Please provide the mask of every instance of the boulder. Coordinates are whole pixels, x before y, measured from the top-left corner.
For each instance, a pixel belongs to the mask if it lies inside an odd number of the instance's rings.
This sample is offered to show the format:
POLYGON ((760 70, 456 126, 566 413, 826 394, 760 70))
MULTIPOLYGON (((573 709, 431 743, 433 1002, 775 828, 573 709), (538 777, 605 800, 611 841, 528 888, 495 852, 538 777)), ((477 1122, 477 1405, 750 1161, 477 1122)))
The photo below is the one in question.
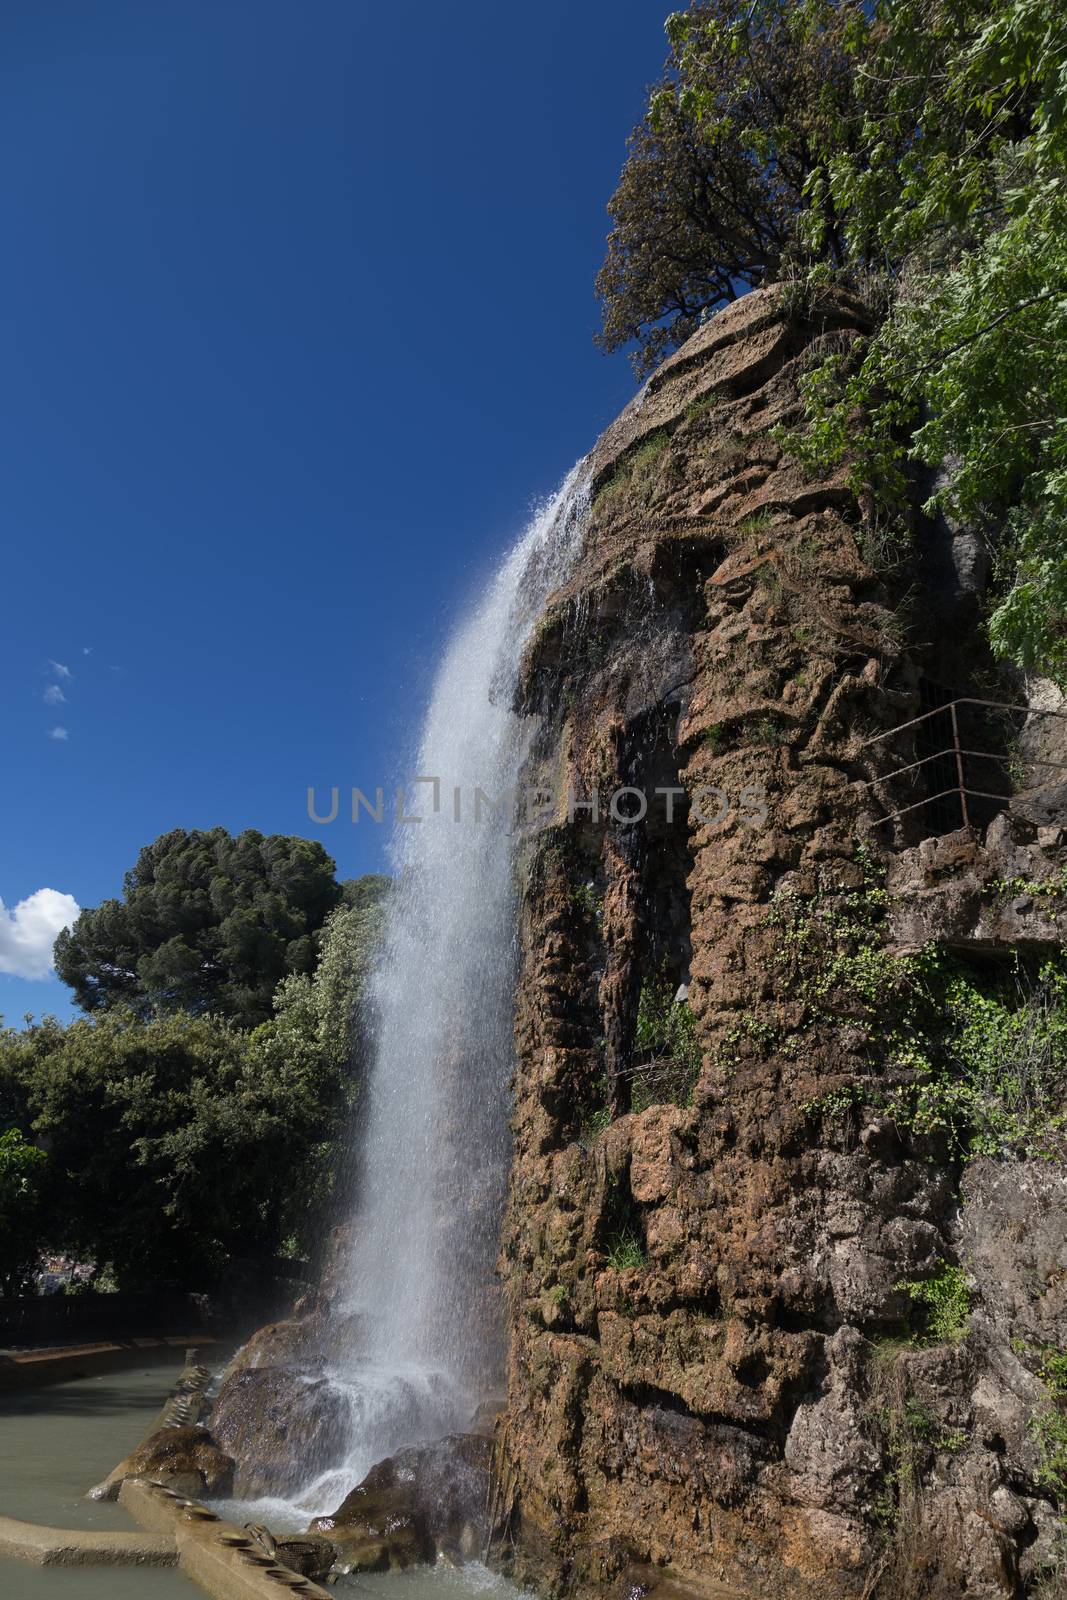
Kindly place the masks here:
POLYGON ((482 1548, 492 1445, 483 1435, 464 1434, 406 1449, 376 1465, 331 1516, 316 1519, 311 1526, 311 1534, 324 1534, 334 1544, 340 1569, 347 1572, 400 1570, 441 1556, 455 1561, 475 1557, 482 1548))
POLYGON ((149 1477, 190 1498, 223 1497, 231 1494, 234 1478, 234 1461, 219 1445, 208 1430, 199 1426, 165 1427, 152 1434, 124 1463, 124 1477, 149 1477))
POLYGON ((348 1441, 348 1410, 331 1381, 281 1366, 259 1366, 233 1371, 224 1382, 211 1417, 211 1432, 235 1460, 234 1493, 243 1498, 291 1494, 316 1474, 342 1463, 348 1441))

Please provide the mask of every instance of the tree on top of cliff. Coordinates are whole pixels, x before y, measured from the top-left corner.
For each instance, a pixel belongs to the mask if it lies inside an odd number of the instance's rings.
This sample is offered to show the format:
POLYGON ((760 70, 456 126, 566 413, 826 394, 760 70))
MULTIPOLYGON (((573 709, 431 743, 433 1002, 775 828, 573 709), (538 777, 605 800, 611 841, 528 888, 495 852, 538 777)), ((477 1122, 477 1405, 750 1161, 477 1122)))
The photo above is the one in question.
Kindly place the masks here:
POLYGON ((820 0, 702 0, 667 20, 670 53, 663 77, 651 94, 647 115, 631 136, 629 154, 609 210, 614 222, 597 286, 605 317, 600 342, 609 351, 637 342, 635 365, 643 373, 694 331, 705 312, 811 258, 813 238, 819 254, 837 262, 844 259, 840 225, 826 187, 814 191, 809 180, 828 143, 847 149, 857 134, 855 85, 856 43, 867 28, 861 7, 820 0))
POLYGON ((1067 246, 1067 17, 1047 0, 698 0, 666 24, 672 51, 609 208, 615 220, 598 286, 604 307, 603 345, 610 350, 634 342, 642 371, 694 331, 703 311, 768 280, 842 281, 866 294, 878 324, 858 366, 834 355, 806 379, 811 431, 793 447, 816 473, 847 461, 855 486, 877 501, 884 528, 906 498, 916 460, 941 469, 930 508, 990 533, 995 578, 988 623, 992 647, 1004 658, 1067 685, 1067 246))
POLYGON ((814 426, 801 452, 817 471, 847 459, 855 482, 881 491, 889 512, 904 493, 906 460, 939 467, 939 486, 928 507, 988 533, 996 577, 989 612, 990 641, 1001 657, 1067 685, 1067 267, 1067 16, 1045 0, 885 0, 875 12, 858 86, 863 112, 860 146, 849 152, 827 145, 812 182, 842 219, 847 251, 880 257, 886 268, 886 312, 857 370, 832 359, 809 379, 808 398, 814 426))
POLYGON ((75 924, 56 939, 55 958, 58 975, 73 988, 79 1004, 90 1012, 124 1005, 144 1017, 182 1010, 196 1014, 215 1012, 248 1027, 270 1018, 275 986, 290 973, 310 973, 315 967, 319 930, 342 896, 332 860, 318 842, 248 830, 234 837, 221 827, 205 831, 172 830, 141 850, 135 867, 126 875, 123 896, 82 911, 75 924))

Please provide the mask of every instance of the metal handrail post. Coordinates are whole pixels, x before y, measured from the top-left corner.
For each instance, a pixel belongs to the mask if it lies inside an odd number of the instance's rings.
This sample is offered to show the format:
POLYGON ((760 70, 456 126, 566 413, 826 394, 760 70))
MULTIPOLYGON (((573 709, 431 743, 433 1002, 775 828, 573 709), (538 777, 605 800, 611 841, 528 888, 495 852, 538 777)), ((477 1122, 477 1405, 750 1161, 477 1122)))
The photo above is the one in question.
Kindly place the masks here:
POLYGON ((959 787, 963 825, 966 829, 970 827, 969 812, 967 802, 962 754, 960 744, 956 701, 950 703, 950 713, 959 787))

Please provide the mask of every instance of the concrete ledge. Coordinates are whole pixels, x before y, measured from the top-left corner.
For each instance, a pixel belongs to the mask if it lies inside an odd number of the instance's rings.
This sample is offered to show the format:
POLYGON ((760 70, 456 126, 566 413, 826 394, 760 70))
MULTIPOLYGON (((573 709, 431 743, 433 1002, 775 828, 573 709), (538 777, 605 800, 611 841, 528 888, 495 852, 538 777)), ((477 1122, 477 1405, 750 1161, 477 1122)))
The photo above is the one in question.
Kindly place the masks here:
POLYGON ((197 1583, 214 1600, 275 1600, 284 1589, 310 1600, 332 1600, 328 1590, 279 1563, 271 1562, 243 1530, 217 1516, 200 1504, 188 1501, 145 1478, 126 1478, 119 1493, 119 1504, 154 1537, 167 1540, 177 1548, 179 1569, 197 1583))
POLYGON ((0 1393, 72 1379, 139 1364, 146 1356, 194 1346, 199 1347, 218 1343, 215 1337, 202 1334, 195 1334, 113 1341, 50 1349, 0 1352, 0 1393))
POLYGON ((158 1567, 176 1565, 178 1558, 174 1537, 141 1532, 72 1530, 55 1528, 0 1516, 0 1557, 15 1558, 37 1566, 141 1565, 158 1567))

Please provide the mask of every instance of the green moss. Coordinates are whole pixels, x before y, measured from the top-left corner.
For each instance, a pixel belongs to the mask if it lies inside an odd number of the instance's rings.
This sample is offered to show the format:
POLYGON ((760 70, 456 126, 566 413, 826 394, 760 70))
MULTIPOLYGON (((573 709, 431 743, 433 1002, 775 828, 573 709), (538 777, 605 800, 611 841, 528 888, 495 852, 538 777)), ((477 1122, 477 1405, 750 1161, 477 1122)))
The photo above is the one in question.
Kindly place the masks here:
POLYGON ((1042 1353, 1037 1373, 1046 1386, 1047 1404, 1037 1411, 1030 1423, 1030 1430, 1037 1447, 1039 1459, 1038 1480, 1051 1491, 1062 1508, 1067 1507, 1067 1350, 1048 1346, 1042 1353))
POLYGON ((665 428, 659 428, 626 453, 618 462, 614 470, 597 491, 594 497, 592 511, 597 514, 613 510, 627 501, 644 506, 649 502, 662 465, 661 460, 670 443, 671 433, 665 428))
MULTIPOLYGON (((867 1412, 882 1445, 883 1461, 879 1486, 872 1498, 872 1517, 887 1539, 887 1559, 892 1558, 894 1549, 905 1555, 921 1517, 922 1484, 939 1453, 955 1454, 967 1444, 967 1434, 942 1422, 930 1402, 937 1396, 915 1386, 923 1381, 914 1366, 915 1347, 910 1341, 882 1340, 870 1347, 867 1375, 867 1412)), ((893 1593, 911 1592, 894 1589, 893 1593)))
POLYGON ((687 422, 693 422, 705 415, 715 410, 719 403, 717 395, 713 392, 708 392, 694 400, 686 407, 685 418, 687 422))
POLYGON ((579 1142, 585 1150, 589 1150, 597 1138, 611 1123, 611 1110, 604 1104, 596 1108, 589 1113, 582 1122, 579 1134, 579 1142))
POLYGON ((761 714, 746 721, 742 728, 738 743, 743 746, 778 746, 785 742, 788 731, 788 725, 783 719, 773 714, 761 714))
POLYGON ((1031 1157, 1062 1160, 1067 1148, 1067 963, 1062 955, 1036 964, 1021 957, 1008 970, 971 967, 932 944, 904 956, 890 949, 885 934, 886 897, 879 870, 865 851, 856 854, 864 876, 860 889, 808 898, 783 894, 774 901, 769 920, 780 929, 777 961, 792 968, 793 991, 806 1007, 804 1030, 826 1023, 862 1025, 870 1072, 805 1103, 806 1114, 834 1124, 865 1107, 889 1117, 905 1135, 939 1144, 952 1159, 1031 1157))
POLYGON ((598 895, 592 882, 587 882, 574 886, 570 892, 571 903, 583 914, 594 919, 599 919, 603 908, 603 897, 598 895))
POLYGON ((768 509, 746 517, 737 525, 732 534, 732 542, 743 544, 757 539, 761 535, 767 532, 775 523, 775 516, 768 509))
POLYGON ((1067 867, 1063 867, 1059 872, 1044 879, 1032 880, 1021 877, 994 880, 990 886, 993 892, 998 895, 1010 898, 1021 896, 1032 898, 1053 898, 1058 899, 1067 897, 1067 867))

